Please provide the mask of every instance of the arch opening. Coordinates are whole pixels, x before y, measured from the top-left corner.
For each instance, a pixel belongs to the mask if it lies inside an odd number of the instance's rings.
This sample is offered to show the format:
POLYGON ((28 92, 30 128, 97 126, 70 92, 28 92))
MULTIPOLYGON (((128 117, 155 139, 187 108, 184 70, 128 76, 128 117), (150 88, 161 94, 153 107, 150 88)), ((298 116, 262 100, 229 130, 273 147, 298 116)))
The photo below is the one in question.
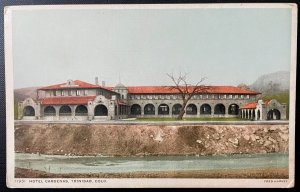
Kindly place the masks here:
POLYGON ((211 106, 208 104, 203 104, 202 106, 201 104, 200 110, 200 114, 211 114, 211 106))
POLYGON ((186 108, 186 114, 191 115, 196 115, 197 113, 197 108, 195 104, 189 104, 186 108))
POLYGON ((99 105, 97 105, 94 110, 94 116, 108 116, 108 110, 106 106, 101 104, 99 105))
POLYGON ((155 106, 152 104, 147 104, 146 106, 145 104, 144 111, 144 115, 155 115, 155 106))
POLYGON ((214 114, 219 114, 224 115, 225 113, 225 106, 222 104, 217 104, 214 109, 214 114))
POLYGON ((23 116, 35 116, 35 111, 33 107, 31 106, 26 106, 23 110, 23 116))
POLYGON ((281 116, 280 118, 281 115, 279 110, 275 109, 271 109, 267 114, 267 120, 280 120, 281 116))
POLYGON ((44 111, 44 115, 47 116, 55 116, 56 115, 56 111, 54 107, 52 106, 49 106, 45 107, 44 111))
POLYGON ((79 105, 78 107, 77 105, 75 112, 75 116, 87 116, 88 115, 88 111, 87 107, 83 105, 79 105))
POLYGON ((60 108, 59 113, 59 115, 62 116, 71 116, 72 114, 70 106, 64 105, 60 108))
POLYGON ((131 115, 141 115, 141 106, 137 104, 133 104, 131 107, 130 111, 131 115))
POLYGON ((158 114, 161 115, 169 115, 169 106, 166 104, 161 104, 160 106, 159 104, 158 110, 158 114))
POLYGON ((182 107, 182 105, 180 104, 175 104, 172 108, 172 114, 174 115, 178 115, 179 114, 182 107))
POLYGON ((236 104, 231 104, 228 109, 228 114, 233 115, 238 115, 239 111, 239 106, 236 104))

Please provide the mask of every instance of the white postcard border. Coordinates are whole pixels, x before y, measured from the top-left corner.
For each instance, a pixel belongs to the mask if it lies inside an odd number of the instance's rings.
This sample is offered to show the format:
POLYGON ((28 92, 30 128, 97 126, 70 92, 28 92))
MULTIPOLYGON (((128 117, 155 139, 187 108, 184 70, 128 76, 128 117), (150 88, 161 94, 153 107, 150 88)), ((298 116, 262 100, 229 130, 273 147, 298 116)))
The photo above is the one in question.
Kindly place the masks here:
POLYGON ((156 187, 180 187, 187 188, 206 187, 215 188, 226 187, 239 188, 243 187, 252 188, 258 188, 262 187, 271 188, 294 187, 295 147, 295 110, 296 88, 296 75, 297 35, 297 4, 271 4, 245 4, 241 3, 239 4, 170 4, 148 5, 144 4, 122 5, 63 5, 13 6, 5 7, 4 11, 5 47, 5 72, 6 94, 6 114, 7 166, 7 173, 6 178, 8 187, 13 188, 117 188, 132 188, 145 187, 149 188, 156 187), (27 10, 66 9, 128 9, 171 9, 212 8, 216 9, 223 8, 288 8, 292 9, 292 23, 291 46, 290 88, 290 104, 289 135, 289 179, 180 179, 167 179, 163 178, 151 179, 137 179, 89 178, 76 178, 72 179, 64 178, 49 178, 45 179, 33 178, 14 178, 15 163, 14 160, 14 118, 13 95, 13 79, 12 34, 12 11, 17 10, 27 10), (92 180, 93 184, 87 183, 75 183, 71 180, 92 180), (69 183, 63 183, 66 179, 69 183))

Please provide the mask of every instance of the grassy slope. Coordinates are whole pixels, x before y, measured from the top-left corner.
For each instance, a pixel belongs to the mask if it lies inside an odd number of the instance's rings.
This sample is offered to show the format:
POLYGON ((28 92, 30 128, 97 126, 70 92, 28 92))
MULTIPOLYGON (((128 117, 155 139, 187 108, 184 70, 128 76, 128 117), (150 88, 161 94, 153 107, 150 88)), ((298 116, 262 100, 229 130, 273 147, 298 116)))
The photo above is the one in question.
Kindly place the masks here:
POLYGON ((203 117, 195 118, 183 118, 183 120, 179 120, 175 118, 171 118, 167 117, 165 118, 137 118, 137 120, 144 121, 241 121, 241 119, 237 118, 210 118, 206 117, 208 118, 203 117))

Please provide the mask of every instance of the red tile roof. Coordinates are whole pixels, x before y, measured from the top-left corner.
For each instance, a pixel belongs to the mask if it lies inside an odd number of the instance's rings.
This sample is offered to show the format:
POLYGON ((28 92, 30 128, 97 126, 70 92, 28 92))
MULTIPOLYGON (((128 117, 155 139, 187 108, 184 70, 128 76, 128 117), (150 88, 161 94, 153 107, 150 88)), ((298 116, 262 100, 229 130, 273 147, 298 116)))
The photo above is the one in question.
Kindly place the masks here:
MULTIPOLYGON (((128 93, 135 94, 156 94, 170 94, 179 93, 179 91, 175 89, 174 90, 174 86, 134 86, 130 87, 126 87, 128 88, 128 93)), ((231 86, 206 86, 206 87, 205 91, 200 92, 203 93, 207 93, 226 94, 250 94, 255 95, 260 93, 257 92, 252 90, 248 90, 237 87, 231 86)), ((195 87, 191 86, 190 85, 190 90, 191 90, 195 87)))
POLYGON ((249 103, 242 106, 241 109, 255 109, 257 105, 257 102, 253 102, 255 103, 249 103))
POLYGON ((46 105, 55 105, 72 104, 78 105, 81 104, 87 104, 89 100, 94 100, 96 96, 66 96, 64 97, 46 97, 40 100, 41 104, 46 105))
MULTIPOLYGON (((179 91, 175 89, 174 90, 174 86, 129 86, 128 89, 128 93, 135 94, 170 94, 179 93, 179 91)), ((231 86, 205 86, 205 91, 202 91, 202 93, 231 94, 250 94, 255 95, 260 93, 257 92, 252 90, 248 90, 237 87, 231 86)), ((66 86, 66 83, 59 84, 43 87, 38 90, 54 90, 58 89, 77 88, 81 89, 83 88, 87 89, 96 88, 101 88, 107 90, 112 91, 113 87, 103 87, 99 85, 96 85, 84 82, 79 80, 75 80, 74 83, 76 85, 70 86, 66 86)), ((195 87, 191 86, 189 87, 190 91, 195 87)))
MULTIPOLYGON (((246 104, 239 108, 244 109, 255 109, 258 103, 258 101, 255 102, 246 104)), ((265 105, 268 105, 270 101, 271 100, 265 100, 263 101, 265 105)))
POLYGON ((265 103, 263 104, 268 105, 271 100, 268 99, 263 102, 265 103))
POLYGON ((75 88, 79 88, 79 89, 83 88, 87 89, 94 88, 104 88, 102 87, 101 86, 92 84, 78 80, 74 80, 74 85, 68 86, 64 83, 53 85, 48 86, 40 88, 39 90, 45 90, 60 89, 75 88))

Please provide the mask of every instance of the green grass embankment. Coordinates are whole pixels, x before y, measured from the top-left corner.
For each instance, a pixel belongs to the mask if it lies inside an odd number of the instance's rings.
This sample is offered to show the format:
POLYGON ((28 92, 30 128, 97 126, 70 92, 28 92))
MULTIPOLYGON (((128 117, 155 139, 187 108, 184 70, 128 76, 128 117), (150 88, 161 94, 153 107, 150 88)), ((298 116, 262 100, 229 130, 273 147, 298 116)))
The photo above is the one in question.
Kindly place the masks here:
POLYGON ((207 117, 191 118, 184 118, 181 120, 180 120, 176 118, 167 117, 163 118, 164 117, 159 117, 155 118, 155 117, 153 118, 138 118, 135 120, 142 121, 244 121, 244 120, 237 118, 211 118, 207 117))

